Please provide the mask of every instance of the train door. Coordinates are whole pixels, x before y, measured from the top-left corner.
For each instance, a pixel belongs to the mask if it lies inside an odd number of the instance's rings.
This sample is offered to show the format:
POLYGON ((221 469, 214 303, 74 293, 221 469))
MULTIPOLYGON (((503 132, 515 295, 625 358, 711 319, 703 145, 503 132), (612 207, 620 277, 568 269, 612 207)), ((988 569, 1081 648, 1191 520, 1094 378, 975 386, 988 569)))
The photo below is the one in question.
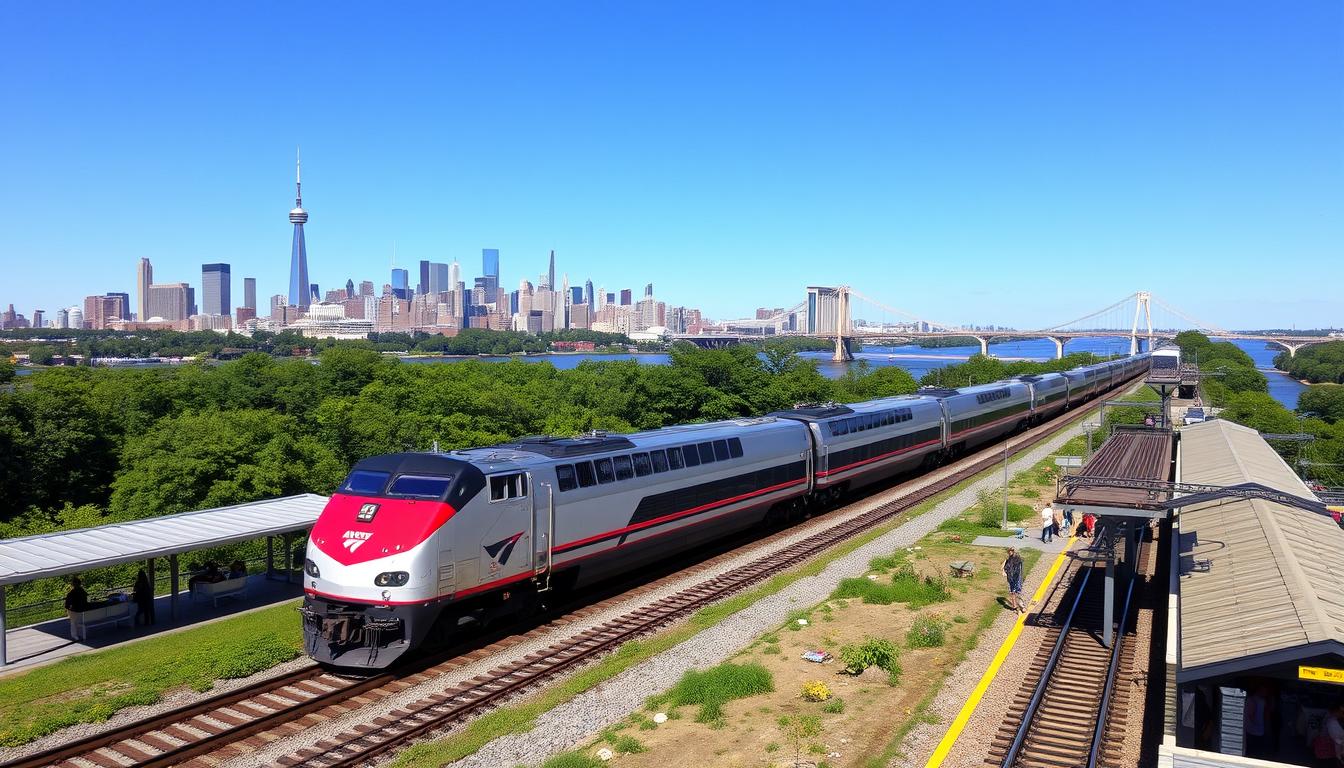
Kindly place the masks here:
POLYGON ((511 472, 488 476, 489 501, 493 523, 482 540, 481 582, 491 582, 517 575, 531 567, 533 542, 529 535, 532 531, 533 516, 530 474, 523 472, 511 472))
MULTIPOLYGON (((549 590, 553 550, 554 518, 554 488, 549 482, 533 485, 534 491, 531 497, 532 513, 532 534, 531 538, 532 554, 531 562, 534 576, 541 591, 549 590)), ((529 483, 532 478, 529 472, 529 483)))

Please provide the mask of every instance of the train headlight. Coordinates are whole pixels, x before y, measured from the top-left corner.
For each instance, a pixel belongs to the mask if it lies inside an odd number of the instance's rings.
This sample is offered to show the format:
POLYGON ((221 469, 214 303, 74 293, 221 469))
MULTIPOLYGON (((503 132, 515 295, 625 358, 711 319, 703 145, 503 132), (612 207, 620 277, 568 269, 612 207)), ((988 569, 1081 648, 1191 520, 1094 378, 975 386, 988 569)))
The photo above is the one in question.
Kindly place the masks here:
POLYGON ((380 573, 375 579, 375 585, 380 587, 393 586, 404 586, 409 580, 409 572, 388 572, 380 573))
POLYGON ((316 578, 320 578, 320 570, 315 562, 310 559, 305 559, 304 569, 305 573, 310 576, 316 578))

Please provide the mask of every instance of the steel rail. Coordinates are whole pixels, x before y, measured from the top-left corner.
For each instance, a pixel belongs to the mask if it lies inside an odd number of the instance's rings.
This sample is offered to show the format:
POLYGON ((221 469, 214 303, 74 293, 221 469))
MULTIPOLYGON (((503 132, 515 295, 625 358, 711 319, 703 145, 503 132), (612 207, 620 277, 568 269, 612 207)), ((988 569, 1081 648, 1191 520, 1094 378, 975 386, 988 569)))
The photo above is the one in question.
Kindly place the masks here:
POLYGON ((1115 681, 1118 675, 1121 649, 1124 644, 1124 629, 1129 620, 1129 612, 1134 586, 1138 579, 1136 562, 1127 588, 1124 604, 1120 615, 1119 626, 1113 646, 1100 705, 1098 711, 1098 718, 1089 755, 1087 768, 1096 768, 1099 757, 1115 681))

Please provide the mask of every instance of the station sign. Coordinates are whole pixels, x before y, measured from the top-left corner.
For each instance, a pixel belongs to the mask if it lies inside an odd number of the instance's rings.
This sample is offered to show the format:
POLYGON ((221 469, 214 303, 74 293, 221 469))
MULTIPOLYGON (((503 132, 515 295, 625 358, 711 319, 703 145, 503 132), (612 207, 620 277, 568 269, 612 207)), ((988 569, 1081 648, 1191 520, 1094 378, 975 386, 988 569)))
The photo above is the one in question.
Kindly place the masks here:
POLYGON ((1299 666, 1298 671, 1298 675, 1299 679, 1309 680, 1344 685, 1344 669, 1340 669, 1304 666, 1299 666))
POLYGON ((1055 462, 1056 466, 1068 468, 1081 468, 1083 465, 1083 457, 1073 456, 1063 456, 1055 458, 1055 462))

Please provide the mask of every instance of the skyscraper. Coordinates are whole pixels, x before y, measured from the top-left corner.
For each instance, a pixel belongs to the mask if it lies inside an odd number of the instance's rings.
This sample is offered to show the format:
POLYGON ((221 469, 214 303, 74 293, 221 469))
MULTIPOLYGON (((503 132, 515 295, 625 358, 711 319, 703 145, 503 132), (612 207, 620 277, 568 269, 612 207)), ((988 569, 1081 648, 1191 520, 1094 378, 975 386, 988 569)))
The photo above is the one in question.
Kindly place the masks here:
POLYGON ((448 285, 446 290, 455 290, 459 283, 462 282, 461 277, 461 272, 459 263, 455 260, 449 267, 448 285))
POLYGON ((399 299, 408 300, 410 297, 409 282, 409 275, 408 270, 401 268, 392 268, 391 273, 391 284, 394 295, 399 299))
POLYGON ((555 256, 553 248, 550 252, 549 260, 547 288, 554 290, 556 289, 555 278, 555 256))
POLYGON ((621 289, 620 294, 620 306, 629 306, 632 302, 632 289, 621 289))
POLYGON ((583 289, 583 301, 578 303, 585 303, 591 307, 594 306, 594 287, 591 280, 586 280, 583 289))
POLYGON ((243 306, 253 310, 256 310, 256 279, 251 277, 246 277, 244 280, 244 301, 243 306))
POLYGON ((204 264, 202 270, 203 307, 205 315, 231 315, 233 310, 231 299, 231 269, 229 264, 224 263, 204 264))
POLYGON ((308 213, 302 208, 301 195, 301 165, 296 152, 296 206, 289 214, 290 221, 294 224, 288 297, 290 305, 305 308, 310 305, 310 286, 303 224, 308 220, 308 213))
POLYGON ((346 287, 345 290, 347 299, 352 298, 355 296, 354 289, 355 291, 353 280, 351 279, 347 279, 346 287))
POLYGON ((430 262, 427 260, 419 260, 419 280, 416 290, 416 294, 424 294, 430 292, 430 262))
POLYGON ((149 295, 150 299, 148 308, 149 316, 146 320, 156 317, 163 321, 173 322, 188 319, 190 307, 191 290, 186 283, 172 283, 150 285, 149 295))
POLYGON ((649 283, 645 285, 644 296, 646 298, 653 298, 653 283, 649 283))
POLYGON ((137 270, 137 280, 138 320, 145 321, 149 316, 149 288, 152 283, 152 266, 149 258, 141 258, 137 270))
POLYGON ((498 292, 499 278, 499 249, 483 249, 482 253, 485 296, 485 303, 494 303, 498 292))
POLYGON ((450 274, 449 265, 440 263, 430 263, 429 268, 429 274, 428 291, 435 295, 452 290, 453 284, 449 282, 450 274))

